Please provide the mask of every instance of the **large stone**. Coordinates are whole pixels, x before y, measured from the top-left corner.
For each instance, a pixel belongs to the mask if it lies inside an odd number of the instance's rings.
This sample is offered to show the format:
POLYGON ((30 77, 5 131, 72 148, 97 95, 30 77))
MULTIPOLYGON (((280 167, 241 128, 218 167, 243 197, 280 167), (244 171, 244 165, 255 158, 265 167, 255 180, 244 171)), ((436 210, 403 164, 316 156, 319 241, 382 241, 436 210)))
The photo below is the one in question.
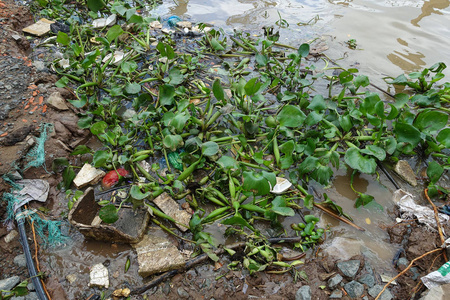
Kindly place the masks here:
POLYGON ((66 103, 65 99, 63 98, 59 92, 53 92, 49 97, 47 100, 48 105, 58 110, 65 111, 63 110, 68 110, 69 108, 66 103))
POLYGON ((328 255, 337 259, 347 260, 356 255, 362 254, 360 250, 363 243, 362 241, 349 238, 341 237, 335 237, 332 241, 324 250, 328 255))
MULTIPOLYGON (((378 295, 382 290, 384 286, 382 285, 376 285, 374 286, 368 290, 369 295, 375 298, 378 296, 378 295)), ((379 300, 389 300, 393 299, 393 297, 391 293, 387 288, 380 296, 378 299, 379 300)))
POLYGON ((179 204, 171 198, 169 194, 164 193, 159 196, 152 201, 166 214, 174 219, 178 222, 187 226, 186 227, 178 224, 176 225, 180 230, 184 232, 188 230, 190 220, 192 215, 187 212, 187 211, 180 209, 179 204))
POLYGON ((350 278, 353 278, 357 273, 359 269, 360 265, 360 260, 350 260, 348 261, 338 262, 337 264, 337 268, 346 276, 350 278))
POLYGON ((90 184, 91 185, 93 185, 99 182, 105 174, 105 172, 101 170, 99 170, 93 167, 89 164, 85 164, 79 172, 73 181, 73 182, 78 190, 79 189, 90 184))
POLYGON ((311 291, 310 286, 306 285, 307 286, 303 286, 298 289, 295 295, 295 300, 311 300, 311 291))
POLYGON ((421 300, 445 300, 450 299, 450 284, 445 284, 443 285, 437 286, 429 290, 426 294, 421 300))
POLYGON ((399 160, 394 167, 394 170, 400 177, 413 186, 417 186, 417 182, 415 173, 414 172, 410 166, 407 161, 401 160, 399 160))
POLYGON ((357 280, 361 283, 365 284, 370 288, 374 286, 375 284, 375 280, 374 276, 369 274, 366 274, 362 276, 357 280))
POLYGON ((25 254, 21 254, 14 257, 14 264, 18 267, 26 267, 27 265, 25 254))
POLYGON ((95 265, 91 268, 90 277, 90 281, 89 286, 94 287, 103 287, 108 288, 109 286, 109 276, 107 268, 104 265, 100 263, 95 265))
POLYGON ((364 292, 364 286, 360 283, 354 280, 344 285, 344 288, 350 298, 357 298, 361 297, 364 292))
POLYGON ((153 274, 183 267, 186 262, 178 250, 170 241, 163 237, 147 233, 139 243, 133 245, 137 253, 139 268, 138 272, 140 276, 145 277, 149 276, 153 274))
POLYGON ((42 36, 49 32, 51 30, 49 25, 56 22, 52 21, 43 18, 36 22, 36 23, 24 28, 23 27, 23 32, 24 32, 37 36, 42 36))
POLYGON ((334 276, 328 280, 328 285, 330 289, 332 289, 338 285, 343 279, 343 277, 339 274, 338 274, 334 276))
POLYGON ((20 277, 18 276, 14 276, 3 280, 0 280, 0 290, 4 290, 9 291, 15 287, 20 281, 20 277))

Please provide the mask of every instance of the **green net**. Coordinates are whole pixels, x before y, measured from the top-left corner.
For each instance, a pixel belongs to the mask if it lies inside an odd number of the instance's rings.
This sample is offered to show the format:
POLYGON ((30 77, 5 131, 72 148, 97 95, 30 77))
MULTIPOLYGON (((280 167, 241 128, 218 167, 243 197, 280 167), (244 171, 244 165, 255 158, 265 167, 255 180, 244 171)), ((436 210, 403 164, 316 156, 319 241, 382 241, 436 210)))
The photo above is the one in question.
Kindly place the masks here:
POLYGON ((40 129, 41 133, 39 138, 37 138, 36 143, 36 145, 28 152, 27 157, 26 156, 28 162, 26 166, 25 165, 25 170, 31 167, 38 167, 42 166, 45 170, 47 172, 45 164, 45 142, 47 139, 47 131, 51 132, 53 129, 53 125, 48 123, 43 123, 40 129))

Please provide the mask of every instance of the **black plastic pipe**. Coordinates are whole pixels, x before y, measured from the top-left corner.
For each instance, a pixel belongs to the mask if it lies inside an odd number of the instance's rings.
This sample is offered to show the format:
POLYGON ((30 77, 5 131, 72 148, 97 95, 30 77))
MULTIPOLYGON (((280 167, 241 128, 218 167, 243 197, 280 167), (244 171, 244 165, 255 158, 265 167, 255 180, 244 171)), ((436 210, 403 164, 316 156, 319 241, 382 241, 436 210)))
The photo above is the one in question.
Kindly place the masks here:
POLYGON ((39 300, 49 300, 44 290, 32 258, 25 230, 25 218, 20 207, 16 211, 16 219, 18 226, 20 236, 20 240, 23 248, 29 273, 36 292, 38 296, 39 300))

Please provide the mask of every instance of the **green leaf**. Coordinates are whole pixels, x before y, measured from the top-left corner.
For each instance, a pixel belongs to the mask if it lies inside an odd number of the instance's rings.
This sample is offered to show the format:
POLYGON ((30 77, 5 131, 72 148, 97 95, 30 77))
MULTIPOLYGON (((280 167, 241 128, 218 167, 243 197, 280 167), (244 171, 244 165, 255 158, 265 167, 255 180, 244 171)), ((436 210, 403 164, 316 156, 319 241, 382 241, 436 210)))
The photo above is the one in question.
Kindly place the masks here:
POLYGON ((73 166, 69 166, 65 168, 62 175, 63 179, 63 183, 64 187, 66 190, 70 189, 71 183, 72 185, 73 180, 76 176, 76 175, 72 167, 73 166))
POLYGON ((295 215, 295 211, 293 209, 286 206, 286 202, 284 198, 281 196, 276 196, 272 202, 272 206, 271 211, 275 212, 276 214, 284 216, 293 216, 295 215))
POLYGON ((346 152, 344 159, 347 164, 352 168, 366 174, 371 174, 375 173, 377 165, 375 159, 366 157, 361 154, 359 149, 354 147, 350 147, 346 152))
POLYGON ((310 51, 310 45, 306 43, 305 43, 301 45, 300 46, 298 50, 298 53, 301 57, 305 57, 304 58, 308 56, 310 51))
POLYGON ((313 110, 317 112, 319 112, 325 109, 326 107, 326 103, 322 95, 315 95, 308 107, 306 108, 313 110))
POLYGON ((121 70, 126 73, 130 73, 136 70, 138 67, 137 63, 134 61, 125 61, 121 63, 121 70))
POLYGON ((301 126, 306 118, 306 116, 298 107, 290 105, 287 105, 283 107, 283 108, 277 116, 277 120, 279 121, 282 126, 295 128, 301 126))
POLYGON ((107 39, 110 43, 122 34, 124 33, 124 32, 120 25, 115 25, 111 27, 106 34, 106 37, 107 39))
POLYGON ((362 153, 374 156, 375 157, 379 160, 382 161, 386 158, 386 152, 381 148, 377 146, 373 145, 367 145, 365 148, 360 151, 362 153))
POLYGON ((169 72, 169 83, 176 86, 182 83, 184 79, 184 76, 178 68, 174 67, 169 72))
POLYGON ((93 120, 93 118, 89 116, 87 116, 80 118, 78 121, 78 125, 81 129, 85 129, 90 128, 93 120))
POLYGON ((226 49, 220 44, 216 38, 211 38, 211 44, 212 48, 216 51, 222 51, 226 49))
POLYGON ((178 133, 181 133, 186 126, 187 121, 190 119, 190 114, 186 111, 181 113, 179 112, 171 119, 170 123, 171 127, 172 125, 178 133))
POLYGON ((256 94, 261 86, 262 86, 262 84, 257 77, 251 79, 245 84, 244 89, 247 96, 251 96, 256 94))
POLYGON ((254 229, 239 213, 238 214, 234 216, 223 221, 222 220, 222 224, 227 225, 240 225, 241 227, 241 228, 245 226, 252 230, 254 229))
POLYGON ((215 162, 222 168, 225 169, 238 169, 239 166, 238 165, 237 161, 233 158, 229 156, 225 156, 220 157, 220 159, 215 162))
POLYGON ((259 173, 252 171, 243 171, 243 178, 244 180, 243 185, 243 189, 247 191, 251 191, 258 195, 264 195, 269 194, 271 187, 276 184, 276 178, 274 174, 265 172, 259 173))
POLYGON ((168 148, 172 151, 176 151, 176 150, 178 147, 183 145, 183 140, 181 136, 179 135, 166 135, 163 140, 163 145, 167 148, 168 148))
POLYGON ((201 149, 202 147, 202 154, 206 156, 212 156, 218 153, 219 151, 219 146, 216 142, 210 141, 203 143, 201 149))
POLYGON ((333 173, 332 169, 328 166, 319 164, 317 168, 311 173, 311 177, 318 182, 323 185, 328 185, 329 181, 331 178, 333 174, 333 173))
POLYGON ((175 89, 172 85, 166 85, 168 84, 164 85, 161 85, 159 89, 159 93, 160 101, 161 105, 165 106, 167 105, 171 105, 174 103, 175 89))
POLYGON ((319 159, 313 156, 309 156, 299 165, 298 169, 301 175, 309 173, 315 169, 320 165, 319 160, 319 159))
POLYGON ((93 156, 93 164, 96 168, 104 166, 106 163, 110 158, 110 153, 107 151, 101 150, 99 150, 95 152, 93 156))
POLYGON ((130 95, 133 94, 137 94, 141 91, 141 87, 140 84, 136 83, 128 83, 125 88, 126 93, 130 95))
POLYGON ((161 42, 160 41, 156 47, 156 48, 160 53, 162 57, 168 57, 166 58, 171 59, 175 58, 175 53, 173 49, 170 45, 161 42))
POLYGON ((374 200, 374 198, 373 196, 361 193, 360 193, 358 198, 356 199, 355 203, 355 207, 358 208, 362 205, 363 206, 365 206, 370 203, 374 200))
POLYGON ((430 162, 427 169, 427 175, 429 179, 431 184, 434 184, 439 180, 442 175, 444 171, 444 169, 440 164, 433 160, 433 161, 430 162))
POLYGON ((350 131, 353 127, 353 125, 351 119, 349 115, 340 115, 339 117, 339 121, 340 125, 345 132, 346 132, 350 131))
POLYGON ((450 148, 450 128, 446 128, 442 130, 441 130, 437 136, 436 139, 447 148, 450 148))
POLYGON ((100 121, 95 123, 91 126, 90 130, 92 134, 97 135, 104 133, 106 128, 108 127, 108 124, 104 121, 100 121))
POLYGON ((138 200, 142 200, 150 196, 151 194, 151 192, 142 193, 139 186, 135 185, 133 185, 130 190, 130 195, 133 199, 138 200))
POLYGON ((99 212, 99 216, 102 221, 108 224, 114 223, 115 222, 119 219, 118 212, 118 211, 114 204, 108 204, 100 209, 99 212))
POLYGON ((450 114, 435 110, 427 110, 429 111, 424 111, 418 114, 415 119, 413 123, 415 127, 424 132, 431 134, 436 132, 440 130, 446 126, 448 122, 449 115, 450 114))
POLYGON ((218 101, 222 101, 225 99, 224 92, 224 91, 221 85, 220 79, 216 79, 213 84, 213 93, 215 97, 218 101))
MULTIPOLYGON (((69 78, 65 76, 61 77, 55 84, 56 88, 57 87, 63 88, 66 87, 69 81, 69 78)), ((77 108, 79 108, 78 106, 77 108)))
POLYGON ((268 57, 266 56, 268 55, 259 54, 259 53, 255 55, 255 59, 256 63, 260 66, 266 66, 269 61, 268 57))
POLYGON ((90 153, 91 151, 91 150, 88 146, 84 145, 78 145, 74 150, 74 151, 69 154, 72 155, 76 155, 90 153))
POLYGON ((398 142, 403 142, 408 143, 412 145, 412 147, 416 147, 418 144, 422 139, 419 130, 413 126, 409 124, 405 123, 401 123, 397 122, 394 127, 394 131, 397 137, 398 142))
POLYGON ((102 0, 87 0, 87 5, 90 10, 94 12, 98 12, 100 10, 104 7, 105 7, 105 2, 102 0))
POLYGON ((70 41, 69 35, 61 31, 59 31, 57 35, 57 37, 56 41, 61 44, 65 46, 69 45, 70 41))

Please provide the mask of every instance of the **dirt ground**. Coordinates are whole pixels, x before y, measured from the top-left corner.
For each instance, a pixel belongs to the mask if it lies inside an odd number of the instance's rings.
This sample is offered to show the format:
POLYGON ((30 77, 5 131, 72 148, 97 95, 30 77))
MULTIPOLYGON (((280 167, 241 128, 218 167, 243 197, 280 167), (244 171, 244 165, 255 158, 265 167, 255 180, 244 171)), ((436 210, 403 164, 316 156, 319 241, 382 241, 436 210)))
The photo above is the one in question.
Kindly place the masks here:
MULTIPOLYGON (((49 172, 54 158, 67 157, 76 145, 84 143, 89 137, 89 132, 78 129, 75 109, 60 111, 50 106, 47 101, 51 94, 58 92, 66 99, 73 99, 73 93, 68 89, 58 88, 53 85, 58 78, 46 68, 38 67, 43 58, 32 54, 33 40, 29 41, 22 33, 23 28, 33 23, 33 17, 27 7, 17 5, 11 0, 0 1, 0 168, 0 176, 14 169, 23 170, 26 164, 26 154, 32 145, 29 141, 30 136, 39 137, 41 123, 53 123, 53 131, 45 144, 46 154, 46 168, 49 172)), ((308 279, 295 281, 290 273, 279 275, 262 272, 255 276, 248 276, 245 272, 235 271, 226 272, 226 265, 216 270, 214 264, 205 264, 180 274, 145 293, 147 299, 180 299, 181 288, 193 299, 249 299, 253 298, 282 299, 295 299, 295 293, 302 285, 309 285, 312 290, 312 299, 328 299, 330 291, 319 286, 326 286, 328 278, 337 271, 333 261, 322 255, 319 248, 309 255, 307 263, 298 268, 306 272, 308 279), (227 274, 217 280, 216 276, 227 274)), ((439 236, 412 221, 406 224, 387 226, 387 230, 391 238, 391 243, 402 246, 405 251, 401 255, 410 261, 419 256, 440 246, 439 236)), ((5 223, 0 223, 0 280, 16 275, 26 278, 26 267, 16 267, 13 261, 16 256, 22 253, 22 248, 17 237, 7 244, 4 240, 10 229, 5 223)), ((64 208, 60 207, 56 200, 59 192, 55 186, 61 181, 61 175, 49 173, 43 168, 30 168, 22 173, 24 178, 39 178, 48 180, 51 187, 49 199, 45 205, 49 210, 48 218, 57 219, 64 208)), ((413 280, 414 274, 410 271, 397 280, 398 284, 392 290, 395 299, 418 299, 424 289, 419 280, 413 280)), ((421 260, 415 265, 422 276, 442 265, 445 261, 442 254, 432 254, 421 260)), ((58 279, 50 276, 45 280, 52 299, 68 299, 58 279)), ((6 219, 6 203, 0 200, 0 220, 6 219)), ((0 178, 0 196, 11 188, 0 178)), ((86 295, 91 294, 94 290, 87 290, 86 295)), ((136 299, 140 299, 144 296, 132 296, 136 299)), ((344 295, 342 299, 350 299, 344 295)))

